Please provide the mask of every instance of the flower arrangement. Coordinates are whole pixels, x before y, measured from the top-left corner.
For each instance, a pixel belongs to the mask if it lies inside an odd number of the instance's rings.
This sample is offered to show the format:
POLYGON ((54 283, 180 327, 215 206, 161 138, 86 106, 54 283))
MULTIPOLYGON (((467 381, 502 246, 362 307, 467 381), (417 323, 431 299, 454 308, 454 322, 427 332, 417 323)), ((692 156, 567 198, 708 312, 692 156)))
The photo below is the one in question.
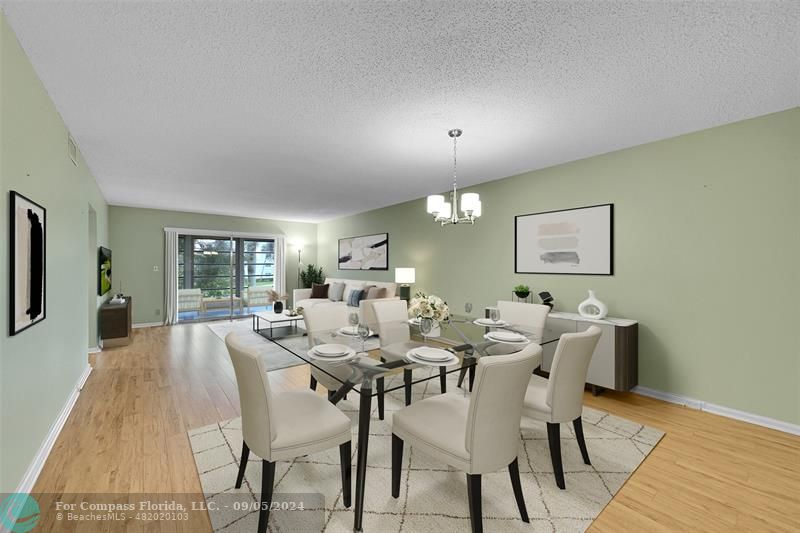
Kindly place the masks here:
POLYGON ((417 318, 426 318, 434 320, 438 322, 444 322, 448 320, 450 316, 448 305, 439 297, 435 295, 428 295, 422 291, 418 291, 410 301, 408 311, 410 317, 417 318))

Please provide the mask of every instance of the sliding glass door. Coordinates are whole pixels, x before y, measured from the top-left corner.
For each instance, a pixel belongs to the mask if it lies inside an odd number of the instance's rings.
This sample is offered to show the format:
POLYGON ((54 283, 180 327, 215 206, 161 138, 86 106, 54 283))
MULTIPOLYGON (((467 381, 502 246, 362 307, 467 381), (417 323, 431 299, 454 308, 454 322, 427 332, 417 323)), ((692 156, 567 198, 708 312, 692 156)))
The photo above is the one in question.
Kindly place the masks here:
POLYGON ((226 237, 212 237, 188 235, 180 235, 178 239, 178 273, 179 321, 231 318, 269 309, 267 290, 273 288, 275 283, 275 240, 226 237))

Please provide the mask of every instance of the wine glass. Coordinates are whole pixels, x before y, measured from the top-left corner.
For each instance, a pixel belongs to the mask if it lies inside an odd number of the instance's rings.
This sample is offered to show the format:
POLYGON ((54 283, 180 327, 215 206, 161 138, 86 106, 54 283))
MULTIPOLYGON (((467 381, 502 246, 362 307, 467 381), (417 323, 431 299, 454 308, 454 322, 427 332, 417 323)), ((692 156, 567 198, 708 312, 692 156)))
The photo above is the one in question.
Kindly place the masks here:
POLYGON ((471 313, 473 308, 472 303, 468 302, 466 302, 464 307, 465 309, 466 314, 469 316, 471 313))
POLYGON ((351 327, 350 330, 352 332, 356 332, 357 334, 356 327, 359 323, 359 317, 358 312, 354 311, 349 313, 348 318, 348 322, 351 327))
POLYGON ((419 326, 424 339, 427 341, 427 336, 431 333, 433 326, 433 320, 430 318, 421 318, 419 326))
POLYGON ((370 334, 370 329, 367 324, 363 322, 359 322, 357 328, 357 332, 358 336, 361 340, 362 350, 360 351, 365 352, 365 341, 369 338, 370 334))
POLYGON ((500 318, 500 314, 499 309, 495 308, 491 308, 493 309, 490 309, 490 319, 495 323, 499 322, 500 318))

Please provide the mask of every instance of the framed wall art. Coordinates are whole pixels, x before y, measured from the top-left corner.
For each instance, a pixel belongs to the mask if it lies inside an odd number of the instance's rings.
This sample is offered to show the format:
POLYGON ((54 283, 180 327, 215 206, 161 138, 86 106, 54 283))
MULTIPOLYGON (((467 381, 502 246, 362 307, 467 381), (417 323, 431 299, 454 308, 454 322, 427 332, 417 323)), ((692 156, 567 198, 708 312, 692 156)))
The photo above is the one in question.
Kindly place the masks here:
POLYGON ((46 313, 46 209, 15 191, 10 191, 10 234, 9 243, 10 249, 9 282, 9 334, 13 336, 45 319, 46 313))
POLYGON ((613 204, 599 205, 515 216, 515 273, 559 274, 613 275, 613 204))
POLYGON ((388 270, 388 233, 377 234, 339 239, 338 244, 338 269, 343 270, 388 270))

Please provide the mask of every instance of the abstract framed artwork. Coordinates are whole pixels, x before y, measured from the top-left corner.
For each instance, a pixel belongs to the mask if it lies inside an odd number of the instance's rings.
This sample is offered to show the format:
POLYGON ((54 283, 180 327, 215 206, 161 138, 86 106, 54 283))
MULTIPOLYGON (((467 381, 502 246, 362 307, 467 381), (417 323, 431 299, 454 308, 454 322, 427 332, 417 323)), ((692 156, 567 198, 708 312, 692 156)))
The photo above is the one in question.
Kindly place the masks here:
POLYGON ((338 269, 343 270, 388 270, 388 233, 376 234, 338 239, 338 269))
POLYGON ((98 295, 102 296, 111 290, 112 284, 112 253, 110 249, 103 247, 98 247, 98 295))
POLYGON ((613 275, 613 203, 515 216, 515 273, 605 275, 613 275))
POLYGON ((45 319, 46 313, 46 209, 15 191, 10 191, 10 235, 9 242, 10 248, 9 283, 9 335, 15 335, 45 319))

